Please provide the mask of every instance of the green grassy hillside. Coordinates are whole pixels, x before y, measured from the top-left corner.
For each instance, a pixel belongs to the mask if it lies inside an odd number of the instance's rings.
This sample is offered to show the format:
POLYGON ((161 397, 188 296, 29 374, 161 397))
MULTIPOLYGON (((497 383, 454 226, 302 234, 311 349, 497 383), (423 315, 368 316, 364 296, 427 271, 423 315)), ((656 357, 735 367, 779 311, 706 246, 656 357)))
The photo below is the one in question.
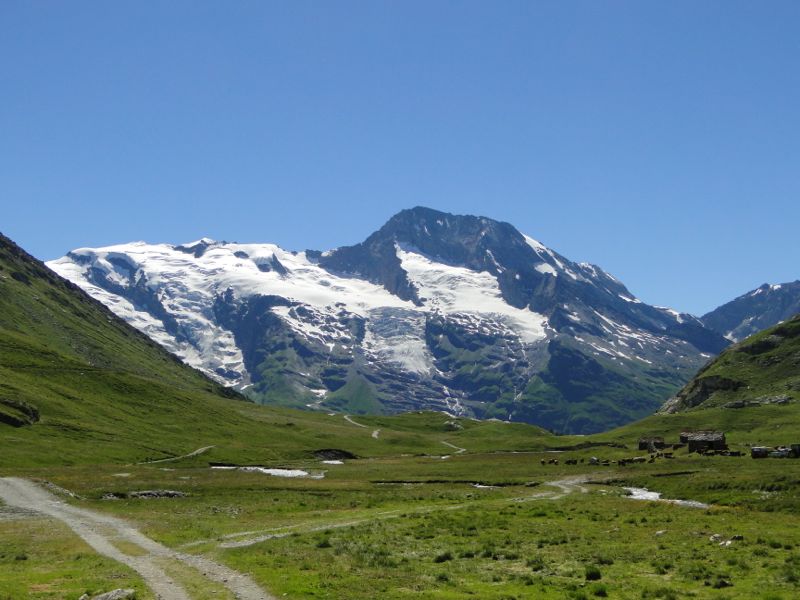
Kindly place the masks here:
POLYGON ((599 441, 630 441, 642 436, 660 435, 670 440, 676 439, 680 431, 696 429, 718 429, 726 432, 729 443, 744 445, 775 445, 800 443, 800 315, 779 325, 759 333, 728 349, 702 369, 659 413, 623 427, 592 437, 599 441))
POLYGON ((200 433, 213 437, 249 422, 235 410, 244 400, 183 364, 71 284, 57 276, 5 237, 0 236, 0 458, 6 464, 44 463, 155 456, 176 452, 191 445, 200 433))
POLYGON ((664 411, 671 413, 701 408, 723 407, 734 410, 750 406, 763 406, 769 404, 795 403, 800 399, 800 314, 792 319, 750 337, 727 350, 703 369, 665 406, 664 411))

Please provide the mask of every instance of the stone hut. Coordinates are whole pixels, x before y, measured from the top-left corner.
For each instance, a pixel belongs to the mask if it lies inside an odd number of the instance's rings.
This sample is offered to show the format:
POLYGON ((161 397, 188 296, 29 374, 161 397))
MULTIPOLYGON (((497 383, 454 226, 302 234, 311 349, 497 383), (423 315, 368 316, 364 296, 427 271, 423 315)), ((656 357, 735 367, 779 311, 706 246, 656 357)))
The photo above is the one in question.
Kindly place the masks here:
POLYGON ((638 442, 638 449, 651 452, 665 448, 666 445, 663 437, 641 437, 638 442))
POLYGON ((688 431, 680 433, 680 442, 688 444, 688 452, 704 452, 708 450, 727 450, 727 445, 724 432, 716 431, 688 431))

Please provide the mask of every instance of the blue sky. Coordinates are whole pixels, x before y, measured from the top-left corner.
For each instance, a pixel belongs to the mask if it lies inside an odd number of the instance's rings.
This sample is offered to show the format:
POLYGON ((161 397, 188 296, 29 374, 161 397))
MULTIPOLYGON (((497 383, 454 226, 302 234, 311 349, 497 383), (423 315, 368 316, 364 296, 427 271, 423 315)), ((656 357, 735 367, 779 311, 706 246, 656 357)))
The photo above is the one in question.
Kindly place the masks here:
POLYGON ((291 249, 326 248, 359 242, 400 209, 418 205, 506 220, 571 259, 596 263, 617 276, 642 300, 700 314, 760 284, 800 279, 800 2, 443 2, 301 2, 54 2, 6 0, 0 4, 0 229, 41 259, 56 258, 72 248, 138 240, 181 243, 204 236, 235 241, 270 241, 291 249))

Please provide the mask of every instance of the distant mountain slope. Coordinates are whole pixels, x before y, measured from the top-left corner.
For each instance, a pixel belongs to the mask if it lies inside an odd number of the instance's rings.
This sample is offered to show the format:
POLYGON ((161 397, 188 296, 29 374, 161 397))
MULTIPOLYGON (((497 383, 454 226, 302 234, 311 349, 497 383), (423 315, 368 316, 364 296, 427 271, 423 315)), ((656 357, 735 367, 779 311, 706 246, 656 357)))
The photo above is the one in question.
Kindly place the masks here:
POLYGON ((76 460, 76 453, 97 452, 104 459, 112 459, 114 453, 148 455, 196 443, 199 433, 246 422, 234 409, 244 398, 188 367, 69 282, 61 278, 0 233, 0 446, 1 462, 23 464, 39 456, 48 462, 76 460))
POLYGON ((204 239, 178 246, 135 243, 104 248, 75 250, 49 265, 190 364, 259 401, 359 413, 388 413, 424 409, 534 423, 561 432, 588 433, 619 425, 652 412, 727 342, 692 316, 640 303, 621 283, 595 265, 572 262, 509 225, 481 217, 452 215, 420 207, 400 212, 360 244, 327 252, 291 252, 269 244, 235 244, 204 239))
POLYGON ((703 316, 701 320, 707 327, 736 342, 800 313, 800 280, 795 282, 773 285, 765 284, 725 304, 703 316))
POLYGON ((724 407, 733 410, 746 407, 773 404, 794 403, 800 400, 800 314, 787 321, 753 336, 728 349, 704 368, 672 399, 665 404, 661 411, 671 413, 701 408, 724 407))
POLYGON ((356 426, 337 415, 257 406, 187 366, 68 281, 60 278, 0 233, 0 476, 39 466, 124 463, 184 456, 202 447, 206 451, 189 460, 200 466, 212 461, 246 464, 283 464, 284 460, 317 462, 316 450, 334 448, 365 456, 419 452, 442 453, 444 439, 476 452, 541 449, 553 439, 547 432, 530 426, 462 420, 458 423, 440 413, 411 414, 397 417, 366 418, 369 428, 356 426), (371 436, 372 426, 381 429, 380 441, 371 436))

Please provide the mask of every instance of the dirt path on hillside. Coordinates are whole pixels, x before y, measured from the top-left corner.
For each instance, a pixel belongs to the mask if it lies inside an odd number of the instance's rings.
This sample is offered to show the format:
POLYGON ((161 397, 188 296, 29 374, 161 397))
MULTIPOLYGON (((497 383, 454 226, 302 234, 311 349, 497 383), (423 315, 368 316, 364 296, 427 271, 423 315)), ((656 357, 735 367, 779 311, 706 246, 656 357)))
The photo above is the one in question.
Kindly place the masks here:
POLYGON ((533 495, 515 499, 515 501, 522 502, 541 499, 558 500, 566 496, 576 492, 587 493, 588 489, 582 485, 590 479, 586 476, 575 476, 543 483, 542 485, 558 488, 558 492, 543 491, 533 495))
POLYGON ((345 420, 355 426, 363 428, 367 428, 368 426, 357 422, 353 420, 350 416, 351 415, 343 415, 344 420, 345 420))
POLYGON ((466 452, 466 449, 464 448, 459 447, 453 444, 446 441, 441 441, 441 443, 451 448, 456 450, 456 454, 460 454, 466 452))
POLYGON ((150 464, 157 464, 159 463, 176 461, 187 458, 190 458, 202 454, 215 447, 214 444, 210 446, 202 447, 187 454, 180 456, 148 461, 137 463, 141 465, 150 464))
MULTIPOLYGON (((352 419, 349 415, 343 415, 343 417, 346 421, 355 426, 362 428, 368 428, 368 426, 357 422, 352 419)), ((381 429, 376 429, 372 431, 371 436, 374 439, 378 439, 381 431, 381 429)))
POLYGON ((158 566, 158 559, 179 560, 197 569, 201 575, 226 587, 238 600, 275 600, 275 598, 262 589, 249 577, 204 557, 177 552, 150 539, 122 519, 69 505, 30 481, 17 478, 0 478, 0 499, 10 506, 43 514, 63 522, 100 554, 124 564, 135 570, 160 600, 191 600, 185 589, 158 566), (114 546, 113 541, 124 541, 140 547, 146 553, 140 556, 132 556, 124 553, 114 546))

